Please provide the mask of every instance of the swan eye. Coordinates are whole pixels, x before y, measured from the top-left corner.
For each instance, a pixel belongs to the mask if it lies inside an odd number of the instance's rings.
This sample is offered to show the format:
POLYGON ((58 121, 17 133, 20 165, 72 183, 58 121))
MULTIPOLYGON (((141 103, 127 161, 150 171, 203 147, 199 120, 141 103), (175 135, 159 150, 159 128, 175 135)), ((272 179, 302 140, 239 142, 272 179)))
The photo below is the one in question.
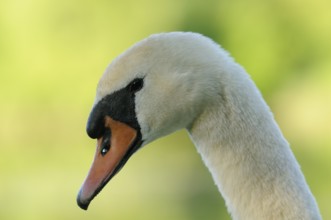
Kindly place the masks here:
POLYGON ((136 78, 138 79, 134 79, 128 86, 129 91, 133 93, 134 93, 142 89, 143 85, 143 79, 141 78, 136 78))

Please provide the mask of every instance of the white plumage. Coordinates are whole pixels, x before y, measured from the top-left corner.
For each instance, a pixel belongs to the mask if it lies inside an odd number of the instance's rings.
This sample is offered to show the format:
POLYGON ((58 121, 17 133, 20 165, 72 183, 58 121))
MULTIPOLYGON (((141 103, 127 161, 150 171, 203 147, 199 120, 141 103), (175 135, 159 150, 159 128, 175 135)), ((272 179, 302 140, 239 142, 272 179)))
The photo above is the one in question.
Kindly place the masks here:
POLYGON ((275 121, 272 114, 255 85, 242 67, 235 62, 227 53, 211 40, 199 34, 175 32, 153 35, 138 43, 114 60, 107 69, 99 82, 95 103, 99 102, 102 98, 125 86, 133 79, 139 77, 144 78, 144 88, 135 95, 135 106, 136 116, 141 129, 142 138, 145 145, 154 140, 182 128, 186 128, 203 160, 211 173, 218 188, 225 200, 228 210, 235 220, 277 220, 284 219, 313 220, 321 219, 317 205, 294 156, 275 121))

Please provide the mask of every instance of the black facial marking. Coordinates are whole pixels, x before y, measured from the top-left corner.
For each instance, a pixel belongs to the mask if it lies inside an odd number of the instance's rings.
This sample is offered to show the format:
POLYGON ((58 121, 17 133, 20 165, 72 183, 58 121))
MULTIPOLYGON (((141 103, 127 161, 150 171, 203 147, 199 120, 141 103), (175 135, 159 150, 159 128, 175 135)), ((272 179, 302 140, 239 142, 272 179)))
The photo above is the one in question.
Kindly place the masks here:
POLYGON ((105 128, 104 123, 105 116, 109 116, 115 120, 119 121, 128 125, 140 132, 140 127, 136 117, 135 108, 135 93, 140 90, 143 86, 143 78, 137 78, 132 81, 128 86, 106 96, 95 105, 90 114, 87 124, 86 130, 88 135, 93 139, 102 137, 105 132, 105 128))
POLYGON ((129 147, 129 148, 123 157, 119 162, 111 173, 100 185, 90 197, 88 201, 82 202, 77 196, 77 202, 80 207, 86 210, 91 201, 102 189, 120 170, 126 163, 131 156, 142 146, 143 142, 139 124, 135 112, 135 96, 138 91, 141 90, 144 84, 142 78, 137 78, 127 85, 126 87, 106 96, 94 106, 89 116, 86 128, 87 134, 92 138, 102 138, 100 153, 102 156, 106 155, 111 147, 111 129, 105 127, 105 117, 108 116, 117 121, 124 123, 137 131, 137 135, 129 147))

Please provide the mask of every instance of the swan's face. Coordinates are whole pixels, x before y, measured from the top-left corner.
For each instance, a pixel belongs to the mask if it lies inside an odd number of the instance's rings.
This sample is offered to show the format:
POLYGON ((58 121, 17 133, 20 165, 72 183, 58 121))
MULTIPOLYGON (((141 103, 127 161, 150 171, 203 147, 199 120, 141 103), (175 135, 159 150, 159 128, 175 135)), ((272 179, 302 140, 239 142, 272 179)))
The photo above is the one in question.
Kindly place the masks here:
POLYGON ((189 49, 191 39, 184 36, 175 38, 170 35, 170 39, 157 37, 153 37, 139 43, 120 56, 109 66, 99 82, 94 106, 90 114, 87 125, 87 132, 90 137, 97 139, 97 147, 93 164, 77 198, 77 202, 81 208, 87 209, 90 202, 116 173, 120 170, 132 154, 144 145, 160 137, 168 134, 176 130, 190 126, 206 100, 203 88, 205 82, 197 72, 203 70, 205 63, 200 61, 209 58, 205 56, 201 57, 198 53, 201 49, 199 44, 189 49))

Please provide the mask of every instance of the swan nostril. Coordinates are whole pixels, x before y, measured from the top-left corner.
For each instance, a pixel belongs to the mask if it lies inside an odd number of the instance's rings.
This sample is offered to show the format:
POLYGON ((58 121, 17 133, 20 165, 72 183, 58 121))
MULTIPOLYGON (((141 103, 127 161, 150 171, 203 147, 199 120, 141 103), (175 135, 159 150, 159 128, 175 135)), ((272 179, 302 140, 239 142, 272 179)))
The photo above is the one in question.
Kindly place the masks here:
POLYGON ((109 151, 110 146, 106 145, 108 146, 104 146, 106 147, 102 148, 101 153, 102 157, 103 156, 109 151))
POLYGON ((102 152, 100 152, 103 157, 107 152, 108 152, 110 148, 110 144, 109 139, 106 139, 102 144, 101 151, 102 152))
POLYGON ((103 137, 102 145, 101 146, 101 150, 100 152, 102 156, 106 155, 109 150, 111 146, 110 147, 110 142, 111 134, 110 129, 107 129, 104 134, 103 137))

